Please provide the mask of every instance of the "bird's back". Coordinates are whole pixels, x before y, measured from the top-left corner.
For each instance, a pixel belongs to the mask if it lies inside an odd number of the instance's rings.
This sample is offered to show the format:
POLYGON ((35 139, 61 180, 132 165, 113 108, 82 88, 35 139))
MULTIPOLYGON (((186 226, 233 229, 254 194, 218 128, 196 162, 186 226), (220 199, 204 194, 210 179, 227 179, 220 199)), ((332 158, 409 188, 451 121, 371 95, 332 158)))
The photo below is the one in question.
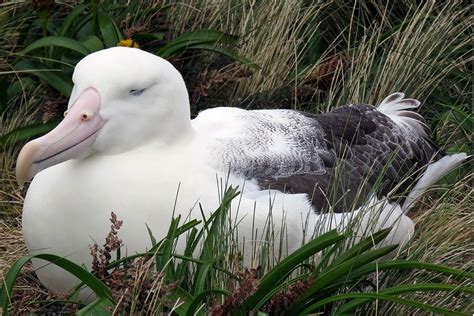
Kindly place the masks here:
POLYGON ((232 108, 217 108, 204 111, 193 121, 193 125, 206 141, 209 164, 218 170, 257 180, 261 189, 273 189, 290 193, 300 193, 307 194, 316 210, 322 212, 332 209, 337 212, 345 212, 361 205, 372 191, 379 196, 386 196, 390 191, 403 192, 414 183, 418 174, 433 158, 437 159, 438 148, 429 140, 422 117, 408 110, 419 106, 419 101, 412 99, 405 99, 403 94, 397 93, 389 96, 377 107, 364 104, 355 104, 339 107, 325 114, 313 114, 290 110, 261 110, 249 111, 232 108))

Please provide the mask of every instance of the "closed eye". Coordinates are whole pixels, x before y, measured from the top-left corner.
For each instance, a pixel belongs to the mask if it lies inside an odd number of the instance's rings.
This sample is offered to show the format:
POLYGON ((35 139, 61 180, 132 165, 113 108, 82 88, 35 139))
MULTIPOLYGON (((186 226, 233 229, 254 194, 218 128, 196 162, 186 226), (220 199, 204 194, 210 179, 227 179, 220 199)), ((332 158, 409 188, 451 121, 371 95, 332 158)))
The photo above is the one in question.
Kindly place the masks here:
POLYGON ((129 91, 129 94, 133 96, 139 96, 146 90, 144 89, 133 89, 129 91))

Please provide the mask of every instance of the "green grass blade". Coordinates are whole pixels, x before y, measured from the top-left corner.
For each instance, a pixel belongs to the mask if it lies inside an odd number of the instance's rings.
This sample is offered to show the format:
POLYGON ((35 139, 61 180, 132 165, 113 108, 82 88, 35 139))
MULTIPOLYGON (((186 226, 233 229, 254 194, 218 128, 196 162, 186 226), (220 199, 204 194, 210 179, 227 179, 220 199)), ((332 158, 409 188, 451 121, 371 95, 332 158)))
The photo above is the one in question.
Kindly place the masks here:
POLYGON ((197 295, 194 298, 189 305, 185 315, 188 316, 192 316, 196 314, 198 308, 202 303, 203 299, 208 296, 218 294, 228 296, 232 294, 228 291, 221 289, 210 289, 201 292, 197 295))
POLYGON ((120 32, 118 32, 115 23, 109 15, 102 10, 98 10, 98 22, 100 29, 101 34, 106 47, 108 48, 112 47, 117 46, 118 42, 123 38, 120 32))
POLYGON ((295 251, 283 260, 266 274, 262 279, 256 292, 245 300, 242 305, 247 310, 253 309, 257 304, 261 305, 261 301, 269 291, 280 284, 288 274, 292 270, 303 261, 320 251, 346 238, 344 237, 346 236, 338 234, 336 230, 333 230, 314 239, 295 251))
POLYGON ((25 141, 31 138, 48 132, 54 128, 60 122, 56 121, 52 121, 44 124, 42 123, 38 123, 18 128, 5 134, 0 136, 0 145, 4 146, 13 144, 25 141))
POLYGON ((212 266, 212 262, 206 262, 200 267, 199 272, 196 276, 193 290, 193 294, 196 295, 204 290, 209 272, 211 271, 212 266))
POLYGON ((189 308, 190 303, 194 300, 194 298, 189 292, 178 286, 168 297, 168 301, 171 303, 167 307, 172 308, 175 302, 179 301, 181 304, 177 307, 173 310, 179 314, 177 315, 185 315, 185 314, 189 308))
POLYGON ((44 65, 40 63, 35 63, 24 60, 22 60, 15 65, 14 68, 17 72, 18 71, 26 72, 37 77, 50 85, 66 97, 69 97, 72 90, 72 83, 69 78, 65 78, 60 75, 61 71, 60 69, 56 70, 57 69, 51 70, 51 68, 44 65))
POLYGON ((164 272, 166 268, 166 278, 173 280, 174 276, 173 265, 168 263, 171 260, 176 238, 180 236, 177 233, 179 222, 181 218, 180 214, 177 218, 173 218, 166 237, 163 240, 162 246, 160 248, 162 249, 161 253, 156 255, 156 267, 157 271, 161 271, 164 272))
MULTIPOLYGON (((422 291, 435 291, 458 292, 462 292, 472 294, 474 290, 472 287, 462 287, 455 285, 429 283, 425 284, 414 284, 398 286, 385 289, 379 292, 379 294, 392 295, 402 294, 406 293, 422 291)), ((338 308, 336 314, 348 314, 356 308, 360 306, 368 303, 374 299, 367 298, 359 298, 353 300, 350 302, 345 304, 338 308)))
POLYGON ((151 241, 152 247, 155 247, 157 243, 156 239, 153 234, 149 226, 147 225, 149 224, 145 224, 147 229, 147 231, 149 235, 149 237, 151 241))
POLYGON ((258 69, 261 67, 249 59, 238 54, 228 49, 220 47, 213 46, 208 44, 199 44, 197 45, 193 45, 188 47, 188 49, 199 50, 205 50, 221 54, 227 56, 236 61, 242 64, 251 68, 258 69))
POLYGON ((355 245, 351 247, 338 257, 331 265, 335 266, 365 252, 366 251, 372 248, 387 237, 391 230, 391 227, 382 230, 362 240, 355 245))
POLYGON ((153 32, 151 33, 137 33, 132 35, 132 39, 135 41, 145 40, 146 41, 159 41, 164 39, 165 33, 163 32, 153 32))
POLYGON ((81 41, 84 46, 88 48, 91 52, 95 52, 104 49, 104 46, 102 42, 98 37, 94 35, 91 35, 86 37, 81 41))
POLYGON ((409 269, 421 269, 434 272, 438 272, 447 275, 451 276, 455 279, 465 279, 474 278, 474 273, 469 272, 447 267, 440 265, 436 264, 419 262, 415 261, 404 261, 400 260, 398 261, 390 261, 386 262, 374 263, 367 264, 354 270, 351 275, 356 278, 373 272, 380 271, 409 269))
MULTIPOLYGON (((183 256, 188 257, 192 257, 194 250, 193 245, 197 244, 195 242, 198 231, 196 228, 193 228, 190 233, 186 237, 186 245, 185 249, 183 253, 183 256)), ((189 270, 189 261, 185 260, 180 260, 182 261, 178 264, 176 276, 177 280, 183 280, 190 271, 189 270)))
POLYGON ((8 315, 9 300, 17 278, 23 266, 33 258, 42 259, 58 266, 72 274, 89 287, 98 297, 110 301, 112 304, 114 301, 111 294, 111 290, 96 277, 85 269, 71 261, 56 255, 48 254, 38 254, 34 255, 30 255, 22 257, 16 261, 8 271, 5 278, 0 297, 0 302, 3 311, 3 315, 8 315))
POLYGON ((90 5, 86 4, 77 4, 71 11, 68 15, 67 17, 62 24, 58 32, 58 35, 63 37, 67 35, 69 30, 73 24, 75 19, 80 16, 83 11, 90 5))
POLYGON ((308 279, 311 275, 312 274, 304 274, 298 276, 291 280, 285 282, 271 289, 264 297, 260 299, 259 303, 255 304, 254 310, 258 310, 265 305, 268 300, 269 300, 275 295, 286 287, 304 279, 308 279))
POLYGON ((301 312, 302 315, 310 313, 316 311, 321 307, 327 304, 338 301, 348 299, 355 299, 359 298, 370 299, 374 300, 377 299, 389 301, 425 310, 426 311, 438 314, 451 315, 459 315, 464 316, 469 314, 462 313, 458 312, 447 309, 434 306, 407 299, 401 298, 395 296, 377 293, 346 293, 344 294, 334 295, 309 306, 301 312))
POLYGON ((76 315, 83 316, 89 315, 100 316, 106 316, 110 315, 110 313, 107 309, 107 308, 114 307, 114 304, 108 300, 103 298, 97 298, 96 300, 79 310, 76 314, 76 315))
POLYGON ((164 58, 166 58, 176 54, 184 51, 188 48, 194 45, 211 44, 219 42, 224 43, 231 43, 235 41, 237 37, 219 31, 211 30, 201 30, 199 31, 189 32, 182 35, 171 41, 157 51, 158 55, 164 58))
POLYGON ((25 48, 22 52, 22 54, 26 55, 32 51, 42 47, 60 47, 68 49, 74 51, 78 53, 82 56, 86 56, 92 52, 80 42, 70 38, 58 36, 47 36, 49 37, 44 37, 34 42, 25 48))
POLYGON ((308 304, 321 293, 325 295, 330 295, 332 294, 324 290, 324 289, 339 280, 350 280, 354 278, 352 271, 356 268, 354 267, 362 266, 368 263, 376 260, 395 250, 399 246, 393 245, 369 251, 354 258, 348 260, 318 275, 318 276, 314 283, 293 305, 286 313, 288 315, 298 313, 308 304))

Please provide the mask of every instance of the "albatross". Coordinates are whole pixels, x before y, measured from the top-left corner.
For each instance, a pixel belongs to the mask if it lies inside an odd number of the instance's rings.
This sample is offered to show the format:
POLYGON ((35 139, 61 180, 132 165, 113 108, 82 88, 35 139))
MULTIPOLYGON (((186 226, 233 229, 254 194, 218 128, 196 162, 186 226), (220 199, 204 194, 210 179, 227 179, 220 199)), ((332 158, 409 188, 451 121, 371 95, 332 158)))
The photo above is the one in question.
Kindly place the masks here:
MULTIPOLYGON (((252 240, 252 229, 262 230, 271 211, 274 223, 285 223, 288 253, 295 250, 310 236, 335 228, 344 229, 358 216, 363 230, 369 226, 369 218, 365 214, 377 213, 375 223, 368 233, 390 226, 394 227, 387 239, 389 243, 400 244, 413 234, 415 223, 405 214, 423 191, 465 159, 465 153, 443 156, 430 139, 422 117, 413 111, 421 103, 400 93, 389 94, 379 105, 351 104, 337 108, 325 114, 314 114, 291 110, 249 110, 227 107, 207 109, 191 121, 188 94, 183 77, 168 61, 136 48, 117 47, 99 51, 85 57, 76 66, 72 79, 74 84, 64 119, 51 132, 26 144, 20 152, 16 167, 17 179, 20 185, 32 179, 25 198, 22 221, 24 238, 30 253, 51 253, 65 257, 81 265, 91 268, 90 245, 105 238, 109 229, 108 219, 112 210, 124 223, 119 233, 128 254, 146 250, 150 245, 146 223, 158 240, 164 237, 174 211, 195 218, 202 218, 198 202, 204 210, 215 210, 220 203, 215 179, 225 178, 229 185, 240 187, 241 197, 231 207, 238 207, 239 239, 252 240), (385 198, 408 191, 400 200, 389 200, 385 198)), ((77 284, 77 278, 53 265, 46 265, 40 260, 33 260, 37 276, 46 287, 57 292, 66 292, 77 284)))

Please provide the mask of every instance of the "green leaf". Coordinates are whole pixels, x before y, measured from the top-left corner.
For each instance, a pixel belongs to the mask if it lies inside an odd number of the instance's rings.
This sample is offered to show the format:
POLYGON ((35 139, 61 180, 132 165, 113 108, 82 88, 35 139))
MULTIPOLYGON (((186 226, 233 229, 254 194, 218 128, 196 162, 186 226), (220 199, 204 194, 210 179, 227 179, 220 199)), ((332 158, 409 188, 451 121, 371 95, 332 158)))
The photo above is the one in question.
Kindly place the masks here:
POLYGON ((324 290, 327 287, 339 280, 349 280, 355 277, 351 273, 355 268, 376 260, 395 250, 399 246, 393 245, 369 251, 349 260, 342 262, 342 263, 319 274, 316 280, 312 286, 293 304, 291 308, 286 311, 285 315, 298 314, 307 305, 321 293, 328 295, 332 294, 324 290))
POLYGON ((240 63, 249 67, 256 69, 260 69, 260 66, 253 62, 249 59, 238 54, 228 49, 214 46, 206 44, 201 44, 197 45, 193 45, 189 47, 188 48, 188 49, 197 50, 205 50, 221 54, 227 56, 240 63))
POLYGON ((1 79, 0 80, 0 115, 2 115, 6 110, 9 98, 8 96, 9 82, 8 82, 6 77, 1 79))
POLYGON ((172 41, 176 43, 179 42, 199 41, 204 42, 220 42, 229 44, 235 42, 238 38, 238 37, 230 34, 215 30, 199 30, 185 33, 176 38, 176 39, 172 41))
POLYGON ((66 48, 70 50, 74 51, 84 56, 85 56, 91 53, 89 49, 80 42, 66 37, 56 36, 47 36, 49 37, 44 37, 34 42, 25 48, 22 52, 23 55, 26 55, 32 51, 39 48, 44 47, 59 47, 66 48))
POLYGON ((211 271, 212 266, 212 262, 210 260, 200 267, 199 272, 196 276, 196 280, 194 285, 193 294, 196 295, 204 290, 206 284, 206 280, 210 271, 211 271))
POLYGON ((135 41, 143 40, 152 41, 159 41, 163 39, 165 35, 165 33, 163 32, 156 32, 152 33, 137 33, 132 35, 132 39, 135 41))
POLYGON ((24 78, 20 78, 9 85, 7 93, 8 95, 8 99, 9 99, 25 91, 29 91, 37 86, 37 81, 36 83, 33 79, 26 77, 24 78))
POLYGON ((38 123, 18 128, 6 134, 0 136, 0 145, 5 146, 28 140, 30 138, 47 133, 55 127, 60 121, 53 121, 44 124, 42 123, 38 123))
MULTIPOLYGON (((440 284, 429 283, 427 284, 415 284, 405 285, 387 288, 379 292, 379 294, 392 295, 423 291, 435 291, 458 292, 462 292, 472 294, 473 292, 473 288, 467 287, 461 287, 456 285, 440 284)), ((341 306, 337 309, 336 314, 347 314, 352 311, 356 308, 360 306, 369 303, 374 299, 368 298, 359 298, 351 301, 341 306)))
POLYGON ((100 29, 101 34, 103 38, 105 45, 108 48, 117 46, 118 42, 122 39, 122 36, 114 22, 110 16, 106 14, 103 10, 98 10, 98 21, 100 29))
POLYGON ((64 21, 59 30, 58 33, 59 36, 66 36, 75 19, 90 5, 86 4, 78 4, 73 8, 64 21))
POLYGON ((200 305, 201 305, 203 300, 206 296, 218 294, 228 296, 232 295, 231 294, 230 292, 222 289, 211 289, 200 292, 198 295, 197 294, 191 302, 188 307, 185 315, 187 316, 191 316, 196 315, 197 310, 200 305))
POLYGON ((260 282, 259 286, 254 294, 247 298, 241 305, 247 310, 253 309, 257 304, 261 305, 263 302, 261 301, 269 291, 279 285, 292 270, 303 261, 320 251, 346 238, 344 237, 346 236, 338 234, 336 230, 332 230, 314 239, 295 251, 282 261, 265 275, 260 282))
POLYGON ((145 224, 150 238, 152 244, 152 248, 153 247, 157 244, 156 239, 153 235, 153 234, 150 228, 147 224, 145 224))
POLYGON ((189 308, 190 303, 193 301, 194 297, 188 292, 181 287, 178 286, 168 297, 167 300, 171 303, 167 306, 170 308, 174 308, 174 311, 180 315, 185 315, 185 314, 189 308), (179 306, 175 307, 174 305, 178 300, 182 303, 179 306))
POLYGON ((363 253, 372 248, 386 238, 392 229, 393 228, 389 227, 378 232, 360 241, 355 245, 354 245, 347 250, 341 255, 333 262, 332 261, 331 266, 335 266, 339 264, 355 257, 363 253))
POLYGON ((71 261, 56 255, 48 254, 38 254, 34 255, 30 255, 24 256, 17 260, 8 271, 5 278, 0 297, 0 301, 3 311, 3 315, 8 316, 8 310, 10 297, 17 278, 23 266, 33 258, 36 258, 44 260, 56 265, 74 275, 90 288, 95 293, 97 297, 108 301, 114 303, 111 292, 111 290, 96 277, 85 269, 71 261))
POLYGON ((86 37, 81 41, 84 46, 88 48, 91 52, 95 52, 104 49, 104 46, 102 42, 98 37, 94 35, 91 35, 86 37))
POLYGON ((391 261, 375 263, 370 263, 360 267, 356 269, 351 273, 352 277, 356 278, 374 272, 379 271, 383 271, 397 269, 395 270, 412 269, 423 269, 429 271, 438 272, 452 277, 455 279, 465 279, 474 278, 474 274, 470 272, 460 270, 451 268, 436 264, 419 262, 417 261, 406 261, 401 260, 397 261, 391 261))
POLYGON ((62 70, 52 70, 44 65, 40 63, 30 62, 31 61, 22 60, 14 66, 14 70, 19 71, 26 72, 39 78, 47 83, 57 90, 62 94, 67 97, 69 97, 72 90, 72 83, 70 78, 63 78, 60 74, 62 70))
POLYGON ((87 315, 96 316, 109 316, 111 315, 107 308, 114 307, 114 305, 110 300, 103 298, 98 298, 91 303, 87 305, 77 312, 76 315, 83 316, 87 315))
POLYGON ((157 254, 156 259, 156 267, 157 271, 166 271, 166 278, 170 280, 174 280, 174 274, 173 265, 169 263, 172 257, 174 247, 178 237, 180 235, 177 233, 179 224, 181 218, 181 214, 175 218, 172 219, 168 232, 165 238, 160 242, 162 250, 160 254, 157 254))
POLYGON ((411 300, 402 298, 395 296, 377 293, 346 293, 332 296, 311 305, 304 309, 301 313, 301 315, 305 315, 318 310, 320 307, 332 302, 335 302, 340 300, 360 298, 371 299, 377 299, 395 302, 401 304, 421 309, 434 313, 438 314, 451 315, 469 315, 466 314, 426 304, 411 300))
POLYGON ((259 303, 255 305, 254 310, 258 310, 263 306, 265 305, 268 300, 269 300, 275 295, 290 285, 295 283, 304 279, 307 279, 312 275, 308 274, 304 274, 282 283, 268 291, 265 296, 260 299, 259 303))
POLYGON ((158 50, 157 54, 162 57, 166 58, 176 54, 184 51, 188 48, 194 45, 206 44, 210 44, 219 42, 224 43, 231 43, 235 41, 238 37, 218 31, 210 30, 201 30, 199 31, 189 32, 182 35, 171 41, 165 46, 158 50))

